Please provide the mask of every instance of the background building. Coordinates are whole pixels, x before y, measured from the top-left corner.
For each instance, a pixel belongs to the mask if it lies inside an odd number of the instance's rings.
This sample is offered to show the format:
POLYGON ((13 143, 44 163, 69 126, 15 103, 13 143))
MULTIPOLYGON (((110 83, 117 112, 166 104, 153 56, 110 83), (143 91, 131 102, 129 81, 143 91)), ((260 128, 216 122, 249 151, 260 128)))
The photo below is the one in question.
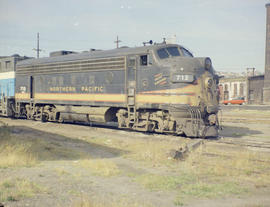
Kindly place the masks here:
POLYGON ((263 104, 263 95, 264 79, 264 75, 259 75, 261 76, 254 76, 248 77, 247 82, 247 97, 246 97, 248 105, 249 104, 263 104))
POLYGON ((220 79, 220 83, 219 87, 220 93, 220 100, 221 104, 224 100, 231 100, 232 98, 241 97, 245 97, 246 100, 247 94, 247 78, 244 76, 240 76, 242 77, 225 77, 220 79))

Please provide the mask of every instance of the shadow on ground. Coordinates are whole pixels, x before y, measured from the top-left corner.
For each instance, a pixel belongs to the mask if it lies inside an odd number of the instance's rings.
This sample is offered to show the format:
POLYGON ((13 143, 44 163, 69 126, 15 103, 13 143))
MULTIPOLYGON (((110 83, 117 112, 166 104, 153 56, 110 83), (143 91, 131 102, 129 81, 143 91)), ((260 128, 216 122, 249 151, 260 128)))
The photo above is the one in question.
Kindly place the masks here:
POLYGON ((226 126, 228 125, 221 127, 223 128, 220 132, 220 136, 234 138, 239 138, 250 135, 255 135, 264 134, 260 131, 256 130, 252 130, 246 127, 226 126))
POLYGON ((7 143, 11 146, 24 146, 28 152, 32 154, 40 160, 71 160, 84 159, 111 158, 120 156, 124 154, 128 153, 128 151, 121 150, 107 146, 101 145, 78 139, 76 139, 56 134, 46 132, 23 126, 10 127, 4 126, 5 127, 0 127, 0 131, 8 131, 5 135, 0 136, 0 144, 7 143))

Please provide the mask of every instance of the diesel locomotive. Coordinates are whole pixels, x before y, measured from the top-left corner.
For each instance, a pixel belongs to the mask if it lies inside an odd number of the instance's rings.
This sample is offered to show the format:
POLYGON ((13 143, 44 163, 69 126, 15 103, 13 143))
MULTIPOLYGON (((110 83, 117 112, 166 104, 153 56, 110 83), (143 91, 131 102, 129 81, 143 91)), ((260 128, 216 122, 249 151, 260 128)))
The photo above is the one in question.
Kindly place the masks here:
POLYGON ((215 72, 210 58, 195 58, 187 49, 180 45, 164 43, 132 48, 127 47, 103 51, 93 51, 35 59, 29 59, 21 61, 16 64, 15 83, 15 96, 8 99, 10 112, 9 116, 22 117, 35 120, 61 122, 96 122, 100 123, 117 122, 119 128, 133 129, 138 131, 183 134, 189 137, 202 137, 217 136, 219 127, 217 114, 219 109, 218 102, 218 77, 215 72))

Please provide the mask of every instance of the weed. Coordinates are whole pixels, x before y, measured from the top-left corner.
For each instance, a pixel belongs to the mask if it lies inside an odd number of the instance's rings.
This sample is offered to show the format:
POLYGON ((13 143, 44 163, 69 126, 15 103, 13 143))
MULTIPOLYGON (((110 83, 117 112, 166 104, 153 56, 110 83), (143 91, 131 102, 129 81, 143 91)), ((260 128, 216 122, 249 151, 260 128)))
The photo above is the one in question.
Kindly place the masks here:
POLYGON ((8 196, 6 200, 9 201, 14 201, 12 202, 17 201, 13 196, 8 196))
POLYGON ((24 166, 29 167, 34 165, 38 162, 37 161, 34 155, 29 152, 30 148, 31 148, 31 144, 28 143, 28 144, 14 138, 11 133, 11 128, 6 125, 5 125, 1 127, 0 128, 0 168, 15 167, 19 167, 24 166))
POLYGON ((174 205, 179 206, 183 206, 184 204, 181 200, 177 199, 174 201, 174 205))
POLYGON ((37 160, 35 156, 29 152, 29 150, 31 147, 31 145, 24 144, 20 143, 15 143, 14 145, 12 141, 10 142, 0 142, 0 168, 15 167, 20 167, 24 166, 29 167, 35 165, 37 162, 37 160))
POLYGON ((13 179, 8 179, 0 183, 0 200, 3 201, 16 201, 22 198, 26 197, 30 197, 36 194, 37 193, 46 192, 46 189, 36 184, 25 179, 17 178, 13 179))
POLYGON ((78 159, 84 156, 85 154, 66 147, 56 142, 53 142, 49 140, 45 140, 38 137, 33 137, 26 135, 21 136, 21 135, 12 134, 10 131, 10 128, 5 126, 6 127, 0 127, 0 168, 17 167, 30 167, 36 165, 39 161, 46 160, 57 160, 74 159, 78 159))
MULTIPOLYGON (((154 140, 148 139, 137 139, 125 138, 127 139, 116 138, 108 140, 109 139, 107 139, 94 138, 89 141, 92 142, 97 143, 103 145, 108 145, 115 148, 120 149, 124 149, 129 152, 123 155, 126 158, 130 158, 134 160, 141 161, 151 165, 151 166, 170 165, 175 163, 174 159, 173 161, 168 159, 168 154, 167 154, 170 150, 180 148, 180 144, 166 139, 162 140, 158 139, 154 140)), ((183 140, 181 144, 185 145, 186 140, 183 140)))

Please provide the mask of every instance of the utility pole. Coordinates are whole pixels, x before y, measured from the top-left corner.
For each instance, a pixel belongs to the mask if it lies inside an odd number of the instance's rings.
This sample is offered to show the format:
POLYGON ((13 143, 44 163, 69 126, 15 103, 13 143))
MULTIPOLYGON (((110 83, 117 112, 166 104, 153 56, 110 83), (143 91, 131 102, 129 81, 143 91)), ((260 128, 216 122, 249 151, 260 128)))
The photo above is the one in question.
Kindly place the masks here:
POLYGON ((37 48, 33 48, 33 50, 37 52, 37 58, 39 58, 39 52, 43 51, 39 48, 39 33, 37 33, 37 48))
POLYGON ((245 99, 248 104, 252 103, 251 102, 250 97, 250 80, 253 79, 251 78, 255 76, 255 69, 254 67, 252 68, 246 68, 247 72, 246 81, 246 97, 245 99), (251 70, 251 75, 250 73, 251 70))
POLYGON ((247 76, 255 76, 255 68, 247 68, 247 76), (251 70, 251 75, 250 73, 251 70))
POLYGON ((116 48, 119 48, 119 43, 123 41, 119 40, 118 36, 117 35, 117 40, 113 42, 116 43, 116 48))

